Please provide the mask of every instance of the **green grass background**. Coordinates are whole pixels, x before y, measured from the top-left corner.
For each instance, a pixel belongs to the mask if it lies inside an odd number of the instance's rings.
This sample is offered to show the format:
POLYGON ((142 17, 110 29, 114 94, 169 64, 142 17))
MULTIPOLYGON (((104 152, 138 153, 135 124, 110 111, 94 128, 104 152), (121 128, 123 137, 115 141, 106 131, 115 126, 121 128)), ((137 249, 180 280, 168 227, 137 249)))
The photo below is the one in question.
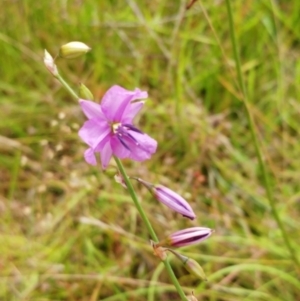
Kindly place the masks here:
MULTIPOLYGON (((58 69, 75 90, 83 82, 99 100, 110 86, 118 84, 128 89, 139 87, 149 92, 149 99, 135 123, 159 142, 158 150, 151 160, 143 163, 124 161, 128 173, 151 182, 164 184, 183 195, 195 210, 198 218, 192 222, 170 211, 151 197, 146 190, 135 183, 141 201, 160 238, 185 227, 200 225, 215 228, 215 234, 202 244, 183 249, 182 253, 196 259, 203 267, 209 280, 205 284, 189 275, 173 257, 171 262, 176 274, 188 294, 193 290, 199 300, 281 300, 285 301, 300 300, 300 280, 271 212, 262 183, 262 179, 238 87, 225 1, 197 1, 190 10, 185 11, 186 1, 139 1, 135 0, 119 1, 64 1, 2 0, 0 19, 0 243, 0 300, 38 300, 131 301, 180 300, 163 267, 152 253, 149 243, 149 236, 125 190, 99 168, 87 165, 83 160, 84 144, 76 134, 85 119, 78 105, 44 67, 42 60, 44 48, 54 56, 62 44, 76 40, 87 43, 93 50, 84 57, 68 61, 57 59, 58 69)), ((297 253, 300 241, 300 186, 299 133, 300 95, 300 1, 250 0, 232 0, 236 32, 251 110, 270 175, 277 209, 297 253)))

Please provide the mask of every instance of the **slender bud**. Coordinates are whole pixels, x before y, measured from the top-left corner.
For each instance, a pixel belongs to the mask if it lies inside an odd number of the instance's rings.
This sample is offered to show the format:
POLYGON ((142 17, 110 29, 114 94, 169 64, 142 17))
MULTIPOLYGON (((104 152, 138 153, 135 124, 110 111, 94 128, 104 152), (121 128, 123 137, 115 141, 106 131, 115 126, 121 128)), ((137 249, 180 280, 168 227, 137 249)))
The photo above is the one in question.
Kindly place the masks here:
POLYGON ((94 99, 94 97, 90 90, 83 84, 81 83, 79 87, 79 97, 82 99, 89 100, 93 101, 94 99))
POLYGON ((207 279, 202 267, 201 267, 199 263, 193 259, 192 259, 181 254, 171 249, 166 249, 169 251, 174 254, 177 258, 181 260, 184 266, 189 273, 194 275, 199 279, 207 281, 207 279))
POLYGON ((70 42, 62 46, 61 47, 59 53, 60 57, 68 59, 72 59, 80 56, 85 54, 92 49, 84 43, 75 41, 76 42, 70 42))
POLYGON ((207 279, 203 269, 197 261, 191 258, 187 258, 189 259, 185 262, 185 267, 189 272, 197 277, 202 280, 207 281, 207 279))
POLYGON ((56 65, 55 65, 53 57, 46 51, 48 50, 45 50, 44 53, 44 63, 49 72, 55 77, 58 75, 58 71, 56 65))
POLYGON ((165 246, 176 247, 180 247, 192 245, 199 243, 206 239, 212 234, 213 230, 209 228, 201 227, 191 227, 193 228, 189 228, 175 232, 170 235, 164 240, 159 243, 159 245, 165 246))
POLYGON ((192 220, 195 219, 196 216, 188 202, 179 195, 170 189, 164 186, 160 185, 154 185, 144 181, 142 179, 136 178, 139 182, 146 186, 152 193, 158 201, 159 201, 171 209, 175 211, 192 220))

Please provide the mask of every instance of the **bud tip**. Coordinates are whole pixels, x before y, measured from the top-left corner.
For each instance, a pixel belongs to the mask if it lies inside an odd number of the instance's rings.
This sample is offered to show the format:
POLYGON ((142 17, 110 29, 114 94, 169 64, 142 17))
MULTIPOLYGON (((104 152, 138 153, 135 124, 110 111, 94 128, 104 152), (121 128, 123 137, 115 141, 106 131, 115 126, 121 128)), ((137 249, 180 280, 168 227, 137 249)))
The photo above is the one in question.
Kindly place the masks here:
POLYGON ((48 70, 53 76, 57 76, 58 75, 58 71, 53 58, 47 50, 45 48, 44 52, 44 56, 43 60, 45 65, 48 70))

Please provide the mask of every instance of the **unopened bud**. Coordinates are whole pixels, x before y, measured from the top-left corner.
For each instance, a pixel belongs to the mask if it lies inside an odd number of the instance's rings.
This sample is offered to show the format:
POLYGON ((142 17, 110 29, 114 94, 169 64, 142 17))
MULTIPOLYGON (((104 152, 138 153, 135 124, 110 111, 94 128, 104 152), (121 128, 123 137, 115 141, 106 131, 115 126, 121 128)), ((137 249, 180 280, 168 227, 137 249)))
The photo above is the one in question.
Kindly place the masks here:
POLYGON ((196 276, 198 278, 202 280, 208 281, 207 280, 207 279, 203 269, 197 261, 193 259, 189 258, 188 259, 184 265, 187 270, 192 274, 196 276))
POLYGON ((170 189, 162 185, 154 185, 143 180, 139 178, 136 178, 137 182, 138 181, 149 189, 149 191, 153 194, 156 199, 171 209, 175 211, 192 220, 195 219, 196 216, 188 202, 178 194, 170 189))
POLYGON ((207 281, 207 279, 202 267, 200 265, 196 260, 192 259, 181 254, 171 249, 166 249, 175 255, 178 259, 180 259, 187 271, 191 274, 195 275, 199 279, 207 281))
POLYGON ((77 42, 70 42, 62 46, 61 47, 59 53, 60 57, 68 59, 72 59, 80 56, 86 54, 89 50, 90 52, 91 48, 85 44, 81 42, 77 42))
POLYGON ((56 65, 55 65, 53 57, 49 54, 47 50, 45 50, 44 53, 44 63, 46 67, 51 74, 56 77, 58 75, 58 71, 56 65))
POLYGON ((80 98, 85 100, 89 100, 93 101, 94 99, 94 97, 90 90, 83 84, 81 82, 79 89, 79 96, 80 98))
POLYGON ((191 228, 186 228, 186 229, 175 232, 170 235, 165 239, 158 243, 162 246, 175 247, 180 247, 187 246, 199 243, 206 239, 212 234, 213 230, 209 228, 201 227, 193 227, 191 228))

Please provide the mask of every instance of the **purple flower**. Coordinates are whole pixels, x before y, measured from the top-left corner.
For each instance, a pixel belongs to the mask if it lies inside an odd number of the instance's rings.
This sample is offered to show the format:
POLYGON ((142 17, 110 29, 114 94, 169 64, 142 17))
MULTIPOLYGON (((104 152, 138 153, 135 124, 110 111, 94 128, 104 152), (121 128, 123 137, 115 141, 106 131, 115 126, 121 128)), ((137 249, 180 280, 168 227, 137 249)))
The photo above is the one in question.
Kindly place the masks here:
POLYGON ((175 211, 192 220, 196 217, 194 212, 193 211, 193 210, 187 201, 179 195, 170 189, 164 186, 160 185, 154 185, 144 181, 142 179, 136 178, 139 182, 146 186, 154 195, 156 199, 171 209, 175 211))
POLYGON ((168 238, 158 245, 163 245, 164 241, 168 246, 176 247, 179 247, 191 245, 196 244, 204 240, 210 236, 212 234, 213 230, 209 228, 201 227, 191 227, 193 228, 189 228, 175 232, 172 234, 168 236, 168 238))
POLYGON ((148 97, 147 93, 136 88, 134 91, 129 91, 119 86, 115 85, 108 90, 103 97, 101 104, 86 100, 80 99, 79 102, 84 113, 88 119, 84 124, 79 131, 79 135, 82 139, 89 147, 84 154, 86 162, 92 165, 97 165, 95 153, 100 153, 101 157, 102 168, 105 169, 113 155, 121 159, 128 158, 137 161, 143 161, 150 158, 152 154, 156 151, 157 145, 156 141, 133 126, 132 121, 135 116, 144 105, 144 101, 133 101, 139 99, 144 99, 148 97))

